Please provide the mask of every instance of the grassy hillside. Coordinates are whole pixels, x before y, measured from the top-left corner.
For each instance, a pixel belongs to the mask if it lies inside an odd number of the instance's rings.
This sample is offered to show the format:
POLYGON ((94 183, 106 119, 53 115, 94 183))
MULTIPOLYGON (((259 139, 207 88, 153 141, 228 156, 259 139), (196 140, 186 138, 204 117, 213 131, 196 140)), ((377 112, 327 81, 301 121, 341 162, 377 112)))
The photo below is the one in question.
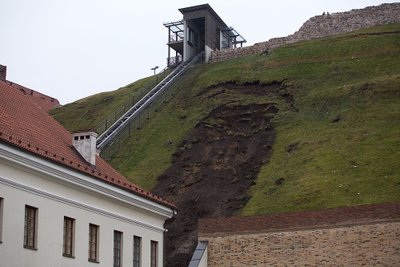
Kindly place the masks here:
MULTIPOLYGON (((84 98, 56 109, 51 110, 50 114, 57 120, 67 129, 71 132, 84 129, 94 129, 100 125, 105 119, 109 118, 111 121, 115 112, 122 115, 124 110, 130 106, 132 102, 136 101, 154 86, 156 82, 156 78, 152 76, 137 81, 113 91, 100 93, 89 97, 84 98)), ((160 78, 165 74, 159 73, 160 78)))
MULTIPOLYGON (((280 110, 271 121, 276 133, 271 158, 263 164, 253 186, 247 193, 250 199, 240 212, 245 215, 264 214, 281 211, 312 209, 350 205, 400 201, 400 24, 372 28, 336 37, 298 43, 273 50, 271 54, 249 56, 220 63, 206 64, 193 68, 179 84, 179 92, 129 140, 116 157, 111 160, 111 164, 131 180, 148 189, 152 189, 157 183, 157 178, 171 166, 171 158, 191 130, 214 109, 221 106, 274 103, 280 110), (244 94, 225 85, 271 84, 279 82, 282 86, 273 92, 261 96, 256 93, 244 94)), ((116 105, 105 103, 108 98, 117 99, 122 91, 129 98, 144 80, 134 84, 130 87, 84 99, 53 111, 54 116, 69 129, 91 128, 102 120, 116 105)), ((262 88, 250 87, 245 90, 263 90, 262 88)), ((121 96, 119 104, 127 100, 121 96)), ((211 126, 219 121, 209 121, 211 126)))

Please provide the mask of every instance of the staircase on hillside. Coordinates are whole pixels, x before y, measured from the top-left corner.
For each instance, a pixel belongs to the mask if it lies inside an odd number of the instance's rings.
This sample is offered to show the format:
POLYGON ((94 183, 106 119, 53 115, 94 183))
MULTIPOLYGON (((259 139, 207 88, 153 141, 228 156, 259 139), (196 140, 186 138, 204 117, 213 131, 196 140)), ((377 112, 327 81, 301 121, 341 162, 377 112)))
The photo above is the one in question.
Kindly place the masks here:
POLYGON ((117 137, 118 133, 122 131, 129 123, 131 121, 141 113, 147 107, 165 90, 175 81, 181 77, 187 70, 191 66, 203 58, 204 52, 197 55, 190 60, 183 62, 179 65, 166 77, 152 89, 141 99, 126 112, 98 137, 96 143, 97 147, 100 151, 108 145, 113 139, 117 137))

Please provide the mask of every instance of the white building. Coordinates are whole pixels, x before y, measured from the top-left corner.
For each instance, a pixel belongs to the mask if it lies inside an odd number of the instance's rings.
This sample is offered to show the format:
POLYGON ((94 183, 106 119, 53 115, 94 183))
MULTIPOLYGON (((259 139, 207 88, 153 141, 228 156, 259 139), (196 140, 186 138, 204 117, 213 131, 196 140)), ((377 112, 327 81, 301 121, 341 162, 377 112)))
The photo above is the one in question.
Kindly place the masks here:
POLYGON ((36 104, 31 101, 31 97, 10 86, 5 81, 0 81, 0 267, 12 267, 35 266, 39 267, 98 266, 163 266, 164 249, 164 221, 174 216, 175 206, 129 182, 96 154, 94 143, 96 135, 88 132, 78 133, 73 136, 36 104))

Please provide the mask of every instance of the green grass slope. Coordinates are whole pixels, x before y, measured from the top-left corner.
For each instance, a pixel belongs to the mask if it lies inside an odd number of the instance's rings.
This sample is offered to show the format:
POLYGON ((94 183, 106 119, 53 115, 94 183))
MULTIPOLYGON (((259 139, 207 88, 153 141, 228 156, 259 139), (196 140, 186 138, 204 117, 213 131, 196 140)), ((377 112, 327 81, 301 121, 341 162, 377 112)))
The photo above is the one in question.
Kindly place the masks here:
MULTIPOLYGON (((114 119, 113 116, 117 109, 122 116, 124 110, 141 96, 151 89, 151 87, 155 85, 155 76, 142 79, 113 91, 100 93, 92 96, 87 97, 55 109, 51 110, 50 114, 57 120, 67 129, 72 132, 84 129, 94 129, 100 125, 105 119, 109 118, 110 121, 114 119)), ((161 79, 162 74, 159 74, 161 79)))
MULTIPOLYGON (((334 37, 298 43, 273 50, 269 55, 255 55, 218 63, 205 64, 192 69, 178 85, 178 93, 138 131, 132 137, 111 161, 113 166, 134 182, 151 191, 158 178, 171 164, 171 156, 189 131, 214 108, 223 105, 276 102, 280 112, 273 118, 273 125, 276 131, 276 138, 271 159, 261 168, 255 184, 249 192, 250 200, 240 212, 245 215, 265 214, 281 211, 316 209, 352 205, 400 201, 400 24, 377 27, 334 37), (209 86, 234 80, 237 84, 258 81, 265 83, 282 80, 287 88, 285 92, 292 96, 293 102, 291 107, 279 97, 271 95, 268 99, 252 96, 245 97, 234 93, 226 93, 221 97, 205 97, 200 100, 197 96, 207 91, 209 86)), ((82 117, 96 124, 105 118, 112 106, 103 104, 104 95, 98 95, 55 110, 53 115, 69 129, 92 128, 80 123, 82 117)))

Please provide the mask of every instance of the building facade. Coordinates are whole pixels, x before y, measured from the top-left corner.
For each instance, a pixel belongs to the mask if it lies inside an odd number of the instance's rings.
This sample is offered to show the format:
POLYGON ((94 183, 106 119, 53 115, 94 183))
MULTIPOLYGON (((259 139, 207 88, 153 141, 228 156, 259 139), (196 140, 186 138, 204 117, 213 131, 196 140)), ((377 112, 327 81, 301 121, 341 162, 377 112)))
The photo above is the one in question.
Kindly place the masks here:
POLYGON ((131 183, 98 156, 89 143, 95 143, 95 134, 86 132, 77 133, 73 136, 35 104, 29 96, 0 80, 0 158, 0 267, 29 266, 47 267, 71 266, 163 266, 164 246, 165 220, 174 216, 175 206, 131 183))

